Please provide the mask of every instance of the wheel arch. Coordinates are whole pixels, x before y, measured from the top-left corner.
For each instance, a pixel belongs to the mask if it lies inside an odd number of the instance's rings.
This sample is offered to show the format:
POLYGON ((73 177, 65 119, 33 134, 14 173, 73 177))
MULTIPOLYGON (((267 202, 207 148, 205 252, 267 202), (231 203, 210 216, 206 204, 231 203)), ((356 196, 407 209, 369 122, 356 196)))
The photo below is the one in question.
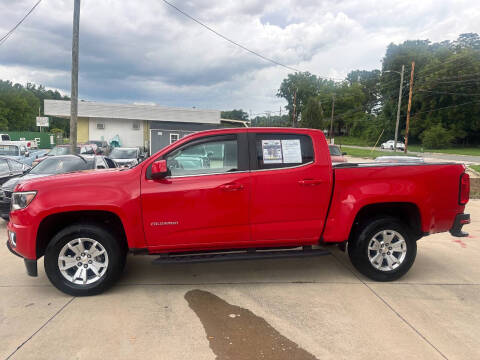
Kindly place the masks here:
POLYGON ((46 247, 55 234, 56 234, 63 229, 73 224, 84 223, 92 224, 107 225, 114 231, 116 239, 128 250, 128 244, 127 237, 123 223, 120 217, 116 214, 114 212, 102 210, 81 210, 79 211, 72 211, 56 213, 49 215, 42 220, 38 228, 36 239, 36 251, 37 259, 44 255, 46 247))
POLYGON ((420 210, 416 204, 408 202, 390 202, 386 203, 378 203, 366 205, 357 212, 350 231, 349 240, 353 239, 357 230, 361 227, 361 225, 376 218, 383 217, 393 217, 398 219, 407 226, 409 227, 415 240, 419 239, 423 236, 420 210))

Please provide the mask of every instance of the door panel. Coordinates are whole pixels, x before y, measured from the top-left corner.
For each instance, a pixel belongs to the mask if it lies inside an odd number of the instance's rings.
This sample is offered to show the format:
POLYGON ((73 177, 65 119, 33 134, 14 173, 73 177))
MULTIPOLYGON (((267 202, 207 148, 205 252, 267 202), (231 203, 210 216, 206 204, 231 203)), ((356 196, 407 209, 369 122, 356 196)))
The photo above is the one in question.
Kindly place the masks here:
POLYGON ((146 179, 142 186, 143 221, 148 246, 154 249, 175 249, 186 250, 199 248, 234 247, 250 242, 249 208, 251 185, 248 169, 247 140, 246 134, 219 136, 196 139, 171 151, 163 157, 166 161, 171 175, 161 180, 146 179))
POLYGON ((149 246, 161 248, 176 247, 202 247, 206 244, 229 244, 249 241, 249 204, 250 182, 248 173, 241 173, 237 174, 228 174, 173 178, 162 180, 148 180, 142 190, 142 200, 144 215, 144 225, 147 241, 149 246))
MULTIPOLYGON (((252 230, 252 240, 257 242, 274 243, 315 243, 319 240, 328 208, 331 192, 331 165, 323 159, 329 158, 329 154, 315 154, 316 158, 321 156, 322 161, 314 161, 313 156, 313 142, 307 135, 285 134, 251 134, 252 139, 249 144, 256 149, 256 158, 253 165, 258 169, 251 172, 252 184, 251 218, 252 230), (263 164, 262 157, 268 155, 261 143, 262 139, 266 141, 274 139, 291 141, 297 139, 301 140, 302 163, 272 163, 272 158, 268 159, 269 163, 263 164)), ((285 160, 285 154, 279 156, 285 160)), ((283 147, 281 152, 285 153, 283 147)), ((290 152, 289 157, 293 157, 290 152)), ((270 146, 271 142, 266 145, 270 146)))

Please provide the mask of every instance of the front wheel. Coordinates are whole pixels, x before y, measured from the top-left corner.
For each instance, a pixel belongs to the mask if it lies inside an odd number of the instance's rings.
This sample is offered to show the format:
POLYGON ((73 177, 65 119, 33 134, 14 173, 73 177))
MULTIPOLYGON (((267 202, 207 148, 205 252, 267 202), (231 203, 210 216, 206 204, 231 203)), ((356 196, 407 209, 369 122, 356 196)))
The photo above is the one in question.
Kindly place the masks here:
POLYGON ((119 278, 125 265, 126 255, 125 246, 102 226, 95 224, 75 224, 60 231, 49 243, 45 252, 44 266, 47 275, 52 284, 64 293, 75 296, 85 296, 98 294, 106 290, 119 278))
POLYGON ((411 233, 410 229, 396 218, 388 217, 378 218, 361 227, 356 233, 348 244, 348 252, 352 263, 358 271, 372 280, 381 281, 392 281, 401 277, 406 274, 413 264, 416 256, 417 249, 416 242, 411 233))

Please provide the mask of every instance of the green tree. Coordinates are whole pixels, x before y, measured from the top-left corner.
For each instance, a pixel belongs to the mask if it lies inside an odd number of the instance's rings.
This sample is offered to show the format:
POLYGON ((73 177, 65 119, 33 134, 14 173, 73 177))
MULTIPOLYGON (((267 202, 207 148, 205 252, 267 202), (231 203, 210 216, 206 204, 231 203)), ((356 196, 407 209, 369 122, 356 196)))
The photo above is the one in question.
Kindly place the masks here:
POLYGON ((323 110, 320 98, 318 97, 310 97, 307 102, 303 111, 302 117, 300 122, 300 126, 306 128, 325 129, 326 125, 323 116, 323 110))
POLYGON ((233 109, 235 110, 227 111, 222 111, 221 114, 221 118, 225 119, 240 120, 244 121, 248 121, 248 114, 244 111, 241 109, 233 109))
POLYGON ((284 98, 287 102, 287 106, 285 107, 288 111, 291 119, 293 113, 295 93, 296 93, 296 118, 301 118, 303 110, 310 98, 318 95, 321 88, 325 88, 329 87, 333 89, 336 85, 333 81, 320 78, 308 72, 297 72, 293 74, 290 74, 283 80, 277 93, 277 97, 284 98))
POLYGON ((440 124, 436 124, 431 127, 423 132, 421 136, 423 146, 428 149, 437 149, 446 148, 450 146, 452 142, 454 137, 451 132, 446 129, 440 124))

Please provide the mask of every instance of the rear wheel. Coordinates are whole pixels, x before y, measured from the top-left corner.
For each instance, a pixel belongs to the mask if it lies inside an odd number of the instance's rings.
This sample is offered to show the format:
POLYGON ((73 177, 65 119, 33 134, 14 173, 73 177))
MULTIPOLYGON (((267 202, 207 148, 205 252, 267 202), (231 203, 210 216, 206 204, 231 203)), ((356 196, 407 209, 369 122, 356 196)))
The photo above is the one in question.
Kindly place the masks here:
POLYGON ((410 268, 415 260, 417 248, 415 239, 413 237, 409 228, 397 219, 390 217, 384 217, 375 219, 361 227, 353 238, 348 244, 348 252, 351 260, 356 269, 364 275, 373 280, 380 281, 393 281, 403 276, 410 268))
POLYGON ((125 246, 103 227, 95 224, 75 224, 60 231, 49 243, 45 252, 44 266, 47 275, 52 284, 60 290, 70 295, 77 296, 85 296, 98 294, 106 290, 118 279, 122 272, 125 264, 126 256, 125 246))

